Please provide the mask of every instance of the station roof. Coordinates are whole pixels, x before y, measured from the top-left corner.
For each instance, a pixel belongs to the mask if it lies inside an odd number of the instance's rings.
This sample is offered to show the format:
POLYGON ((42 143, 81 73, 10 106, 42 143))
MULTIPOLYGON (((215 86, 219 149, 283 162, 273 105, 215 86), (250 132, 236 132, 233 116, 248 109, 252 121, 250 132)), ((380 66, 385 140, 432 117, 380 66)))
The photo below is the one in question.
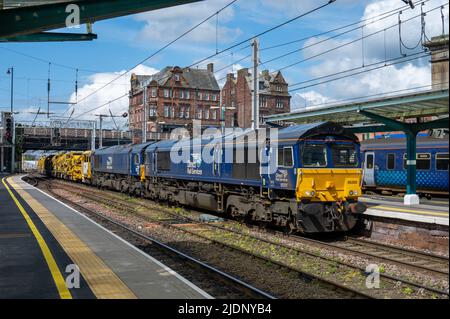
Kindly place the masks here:
POLYGON ((380 123, 367 117, 362 111, 366 111, 387 118, 395 120, 404 120, 410 118, 448 115, 449 111, 449 89, 442 90, 430 90, 386 97, 353 102, 350 103, 330 104, 313 108, 308 108, 288 113, 269 116, 265 118, 266 122, 271 123, 283 121, 293 122, 298 124, 302 124, 327 121, 331 121, 346 126, 368 124, 372 126, 380 123))
POLYGON ((89 32, 88 34, 52 32, 43 32, 67 27, 66 22, 69 13, 66 10, 68 5, 77 5, 80 9, 80 24, 91 23, 98 21, 142 12, 155 10, 199 1, 201 0, 0 0, 0 42, 25 42, 48 41, 70 41, 91 40, 97 37, 89 32))

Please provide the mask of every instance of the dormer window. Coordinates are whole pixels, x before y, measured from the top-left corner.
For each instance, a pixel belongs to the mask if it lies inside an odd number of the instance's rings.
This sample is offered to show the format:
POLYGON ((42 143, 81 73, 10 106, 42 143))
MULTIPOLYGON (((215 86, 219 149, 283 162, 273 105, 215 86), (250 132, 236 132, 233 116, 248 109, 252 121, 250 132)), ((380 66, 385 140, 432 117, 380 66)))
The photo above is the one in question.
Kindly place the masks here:
POLYGON ((179 74, 175 74, 174 77, 175 81, 178 82, 180 81, 180 75, 179 74))

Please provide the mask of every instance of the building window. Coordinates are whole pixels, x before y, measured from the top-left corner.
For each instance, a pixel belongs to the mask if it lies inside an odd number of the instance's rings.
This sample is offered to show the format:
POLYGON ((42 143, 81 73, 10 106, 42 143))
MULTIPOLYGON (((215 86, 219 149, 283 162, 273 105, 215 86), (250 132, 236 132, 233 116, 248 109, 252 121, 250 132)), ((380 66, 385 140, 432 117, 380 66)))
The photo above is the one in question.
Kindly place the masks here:
POLYGON ((395 155, 394 153, 390 153, 388 154, 387 155, 387 170, 394 170, 395 168, 395 155))
POLYGON ((168 118, 169 116, 169 106, 165 105, 164 108, 164 117, 168 118))
POLYGON ((235 88, 232 88, 231 90, 231 94, 234 95, 235 93, 235 88))
POLYGON ((156 88, 152 88, 151 91, 151 97, 157 97, 157 89, 156 88))
POLYGON ((167 98, 171 97, 171 90, 167 89, 164 89, 164 97, 167 98))
POLYGON ((189 91, 185 91, 185 99, 190 99, 190 92, 189 91))
POLYGON ((203 113, 201 108, 198 108, 197 111, 197 119, 202 119, 202 117, 203 113))
POLYGON ((205 93, 205 100, 208 101, 210 100, 210 96, 209 93, 205 93))
POLYGON ((213 101, 217 101, 217 95, 216 94, 212 94, 212 99, 213 101))
POLYGON ((281 109, 285 108, 284 107, 284 102, 280 100, 277 100, 276 104, 276 108, 281 109))
POLYGON ((211 115, 213 120, 217 120, 217 111, 218 110, 214 109, 210 111, 212 112, 211 115))
POLYGON ((157 115, 157 110, 156 106, 152 105, 154 106, 150 106, 149 111, 149 117, 156 117, 157 115))
POLYGON ((185 118, 188 118, 186 119, 190 118, 190 108, 188 105, 185 109, 185 118))
POLYGON ((441 171, 448 171, 449 169, 449 153, 436 153, 436 170, 441 171))
POLYGON ((267 106, 267 99, 265 97, 261 97, 259 101, 260 108, 266 108, 267 106))
POLYGON ((231 107, 234 108, 235 108, 235 101, 232 101, 231 103, 231 107))
POLYGON ((201 92, 197 92, 197 98, 198 100, 202 100, 202 93, 201 92))
POLYGON ((171 108, 171 118, 175 118, 175 108, 173 105, 171 108))
POLYGON ((210 116, 209 111, 209 110, 207 107, 204 111, 204 117, 207 121, 208 120, 210 116))
POLYGON ((179 74, 175 74, 174 77, 175 81, 178 82, 180 81, 180 75, 179 74))
POLYGON ((185 107, 181 106, 180 109, 179 114, 179 118, 184 118, 184 113, 185 107))
POLYGON ((283 87, 281 85, 277 85, 276 87, 276 91, 279 92, 283 92, 283 87))

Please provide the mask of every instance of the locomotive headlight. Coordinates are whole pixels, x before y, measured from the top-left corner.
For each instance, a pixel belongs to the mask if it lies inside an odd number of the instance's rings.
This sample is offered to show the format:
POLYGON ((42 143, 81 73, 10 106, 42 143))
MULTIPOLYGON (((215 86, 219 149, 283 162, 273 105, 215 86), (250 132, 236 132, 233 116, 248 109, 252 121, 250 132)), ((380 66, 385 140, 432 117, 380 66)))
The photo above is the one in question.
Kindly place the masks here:
POLYGON ((349 192, 350 197, 351 196, 355 195, 354 194, 354 193, 351 189, 349 192))
POLYGON ((308 197, 314 197, 316 193, 314 192, 316 191, 313 190, 309 191, 305 191, 305 195, 308 197))
POLYGON ((350 196, 354 196, 358 195, 358 192, 355 190, 356 191, 350 190, 349 193, 350 196))

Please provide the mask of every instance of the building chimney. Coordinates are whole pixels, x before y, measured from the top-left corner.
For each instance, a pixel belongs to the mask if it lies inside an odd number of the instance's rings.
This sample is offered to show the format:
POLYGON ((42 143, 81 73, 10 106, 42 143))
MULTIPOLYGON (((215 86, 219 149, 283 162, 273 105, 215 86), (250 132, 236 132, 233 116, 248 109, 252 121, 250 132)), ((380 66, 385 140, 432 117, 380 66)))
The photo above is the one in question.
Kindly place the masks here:
POLYGON ((228 73, 230 74, 227 74, 226 78, 227 82, 235 79, 235 77, 233 73, 228 73))
POLYGON ((245 68, 238 70, 237 75, 238 73, 238 77, 247 77, 249 75, 248 68, 245 68))
POLYGON ((214 65, 213 63, 209 63, 207 66, 207 70, 212 73, 214 73, 214 65))

